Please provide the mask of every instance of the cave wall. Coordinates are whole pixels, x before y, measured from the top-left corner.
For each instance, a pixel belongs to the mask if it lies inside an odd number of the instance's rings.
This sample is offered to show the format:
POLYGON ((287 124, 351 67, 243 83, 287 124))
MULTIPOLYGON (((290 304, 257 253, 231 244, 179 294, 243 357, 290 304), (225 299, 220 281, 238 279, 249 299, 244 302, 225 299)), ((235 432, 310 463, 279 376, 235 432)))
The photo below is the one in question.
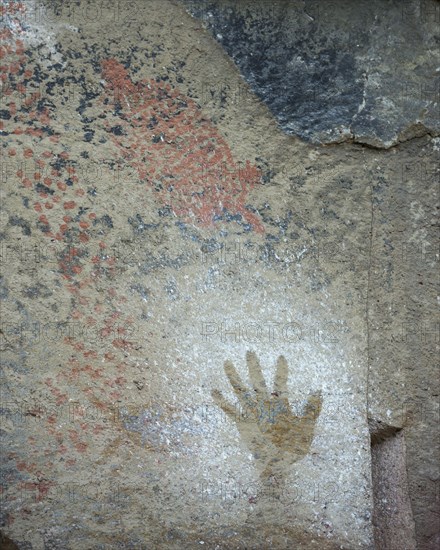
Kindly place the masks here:
POLYGON ((436 309, 438 286, 438 75, 434 60, 440 9, 438 2, 183 2, 151 0, 134 2, 3 2, 2 177, 0 213, 2 532, 20 548, 86 548, 398 548, 404 537, 409 548, 432 549, 438 547, 438 364, 439 326, 436 309))

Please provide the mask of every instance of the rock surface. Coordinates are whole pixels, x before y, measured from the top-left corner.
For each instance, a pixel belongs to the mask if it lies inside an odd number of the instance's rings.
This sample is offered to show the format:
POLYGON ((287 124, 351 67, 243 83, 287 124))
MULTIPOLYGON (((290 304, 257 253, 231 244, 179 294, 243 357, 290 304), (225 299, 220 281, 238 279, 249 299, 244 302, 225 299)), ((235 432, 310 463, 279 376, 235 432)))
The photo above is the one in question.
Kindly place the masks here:
MULTIPOLYGON (((1 383, 1 530, 22 549, 207 548, 381 549, 388 540, 401 550, 401 538, 392 539, 402 520, 405 536, 422 550, 438 547, 438 324, 435 316, 438 284, 438 163, 440 141, 427 134, 383 151, 352 142, 328 147, 284 133, 266 105, 251 90, 223 48, 181 3, 150 0, 136 3, 89 1, 3 4, 2 61, 6 78, 1 86, 2 186, 0 210, 1 383), (384 495, 399 495, 396 508, 374 500, 384 495), (374 529, 375 517, 381 511, 389 513, 381 527, 374 529), (378 456, 370 446, 384 443, 378 456), (400 483, 392 478, 397 464, 400 483)), ((314 55, 325 45, 306 41, 314 55)), ((415 33, 412 40, 426 43, 431 37, 415 33)), ((410 128, 402 110, 401 128, 410 128)))
POLYGON ((435 136, 439 134, 440 82, 438 55, 440 8, 436 0, 400 2, 395 0, 384 3, 380 0, 353 2, 340 0, 327 2, 313 1, 213 1, 183 0, 190 12, 201 20, 238 66, 242 75, 261 100, 265 102, 285 132, 313 142, 326 144, 353 141, 379 148, 387 148, 413 137, 428 134, 435 136))

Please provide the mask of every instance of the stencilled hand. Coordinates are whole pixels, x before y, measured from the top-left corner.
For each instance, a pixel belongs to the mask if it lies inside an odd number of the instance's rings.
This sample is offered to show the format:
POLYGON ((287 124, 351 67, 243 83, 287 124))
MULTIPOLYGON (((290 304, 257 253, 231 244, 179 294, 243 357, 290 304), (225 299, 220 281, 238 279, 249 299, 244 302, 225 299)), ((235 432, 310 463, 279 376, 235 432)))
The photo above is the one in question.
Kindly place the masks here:
POLYGON ((228 361, 224 362, 224 370, 238 399, 236 407, 224 399, 222 393, 217 390, 212 390, 212 397, 216 404, 235 422, 240 435, 255 459, 261 478, 266 479, 272 476, 282 476, 285 468, 304 457, 309 451, 313 437, 315 426, 321 410, 322 402, 321 392, 310 394, 301 416, 294 415, 287 398, 287 388, 288 366, 284 357, 280 356, 277 361, 273 392, 269 394, 256 353, 248 352, 246 358, 249 376, 253 389, 251 390, 245 387, 232 362, 228 361))

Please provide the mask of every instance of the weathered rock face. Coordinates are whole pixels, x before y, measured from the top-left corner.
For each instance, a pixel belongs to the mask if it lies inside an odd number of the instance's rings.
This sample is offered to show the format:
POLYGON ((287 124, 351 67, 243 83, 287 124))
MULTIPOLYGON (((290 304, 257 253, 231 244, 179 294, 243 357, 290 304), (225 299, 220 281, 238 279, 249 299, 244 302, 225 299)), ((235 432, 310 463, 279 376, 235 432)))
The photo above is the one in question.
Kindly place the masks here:
POLYGON ((284 131, 316 143, 333 143, 353 141, 384 149, 412 137, 426 134, 439 135, 439 88, 440 78, 437 53, 439 36, 440 8, 435 0, 419 2, 413 1, 403 3, 396 0, 384 3, 379 0, 355 2, 338 0, 329 2, 311 1, 300 2, 268 1, 236 2, 225 0, 211 1, 183 0, 193 15, 202 20, 213 36, 231 57, 255 92, 267 105, 284 131))
MULTIPOLYGON (((272 113, 243 80, 227 53, 181 3, 150 0, 137 3, 63 2, 12 4, 4 7, 2 59, 5 77, 2 89, 2 188, 0 212, 1 379, 2 383, 1 436, 2 538, 22 549, 205 548, 348 549, 416 548, 433 550, 438 545, 437 511, 438 329, 434 315, 438 278, 438 212, 437 165, 440 142, 427 134, 383 151, 352 142, 326 147, 313 141, 335 141, 338 131, 328 98, 307 103, 291 97, 304 116, 284 119, 302 129, 295 138, 280 129, 272 113)), ((268 70, 283 76, 272 57, 269 34, 275 15, 288 49, 296 43, 286 30, 314 24, 317 32, 304 39, 310 53, 301 55, 338 96, 334 104, 343 124, 352 126, 365 92, 361 58, 337 35, 317 40, 321 28, 350 20, 360 29, 360 15, 333 3, 334 11, 297 7, 305 16, 299 24, 287 3, 284 17, 259 4, 256 12, 215 9, 215 18, 231 17, 232 44, 238 11, 243 12, 243 29, 267 19, 268 70), (355 88, 335 88, 339 74, 350 74, 355 88)), ((413 124, 409 111, 396 109, 390 140, 413 124)), ((388 146, 383 131, 368 125, 368 138, 388 146)), ((414 33, 414 51, 434 38, 414 33)), ((378 19, 402 26, 378 6, 378 19)), ((406 70, 407 62, 398 57, 391 71, 406 70)), ((388 52, 374 45, 376 58, 388 52)), ((308 90, 311 73, 300 82, 308 90)), ((257 45, 257 33, 248 42, 257 45)))

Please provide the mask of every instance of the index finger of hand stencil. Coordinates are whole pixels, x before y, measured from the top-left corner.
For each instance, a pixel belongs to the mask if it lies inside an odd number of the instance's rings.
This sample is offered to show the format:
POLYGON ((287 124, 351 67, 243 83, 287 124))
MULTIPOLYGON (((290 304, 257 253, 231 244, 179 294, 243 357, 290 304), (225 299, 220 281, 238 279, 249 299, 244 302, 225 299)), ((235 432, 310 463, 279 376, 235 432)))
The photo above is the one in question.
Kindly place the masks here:
POLYGON ((240 397, 245 393, 245 389, 240 377, 237 372, 233 364, 229 361, 225 361, 224 365, 224 369, 227 376, 237 396, 240 397))
POLYGON ((288 367, 287 361, 284 356, 280 356, 277 361, 276 371, 274 383, 274 390, 279 396, 284 395, 287 391, 288 367))
POLYGON ((267 394, 267 389, 266 384, 261 368, 258 358, 254 352, 247 352, 246 356, 250 379, 252 383, 253 389, 258 392, 267 394))
POLYGON ((216 405, 220 408, 232 419, 236 419, 236 411, 234 407, 224 398, 222 393, 218 390, 212 390, 211 395, 216 405))

